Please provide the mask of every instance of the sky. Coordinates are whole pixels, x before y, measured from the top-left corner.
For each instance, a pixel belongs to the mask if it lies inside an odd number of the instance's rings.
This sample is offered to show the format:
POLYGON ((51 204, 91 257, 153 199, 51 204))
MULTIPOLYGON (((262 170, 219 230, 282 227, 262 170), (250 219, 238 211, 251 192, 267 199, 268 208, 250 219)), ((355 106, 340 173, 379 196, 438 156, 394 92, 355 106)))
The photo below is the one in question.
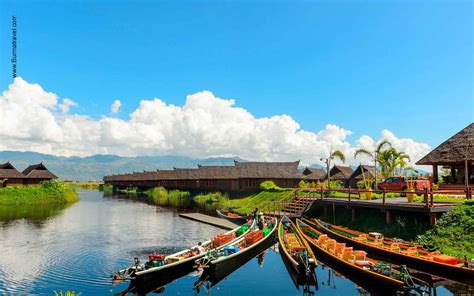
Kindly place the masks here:
POLYGON ((416 160, 474 120, 473 1, 55 1, 0 1, 0 86, 3 93, 0 99, 0 150, 27 150, 66 156, 83 156, 97 153, 127 155, 184 155, 196 157, 235 156, 256 160, 301 160, 308 163, 315 162, 337 148, 351 155, 356 148, 371 148, 374 142, 387 138, 416 160), (17 80, 12 79, 12 16, 16 16, 17 42, 17 80))

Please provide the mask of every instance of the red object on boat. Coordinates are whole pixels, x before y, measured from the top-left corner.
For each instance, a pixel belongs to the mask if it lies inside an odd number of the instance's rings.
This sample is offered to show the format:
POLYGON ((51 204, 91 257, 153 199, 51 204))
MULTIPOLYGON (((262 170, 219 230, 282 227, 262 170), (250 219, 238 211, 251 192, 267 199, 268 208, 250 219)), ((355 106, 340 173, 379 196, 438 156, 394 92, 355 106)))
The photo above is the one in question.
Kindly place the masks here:
POLYGON ((235 233, 232 233, 228 234, 219 234, 215 236, 212 240, 212 243, 213 247, 217 247, 227 243, 231 241, 231 240, 235 238, 235 233))
POLYGON ((148 255, 150 261, 160 261, 164 260, 166 256, 164 255, 159 254, 155 253, 152 253, 148 255))
POLYGON ((239 217, 239 215, 235 213, 228 213, 228 217, 235 218, 239 217))
POLYGON ((458 259, 454 257, 449 256, 444 254, 440 254, 440 255, 433 256, 433 260, 437 262, 453 265, 455 265, 458 263, 458 259))
POLYGON ((245 237, 245 242, 248 246, 249 245, 253 244, 263 238, 263 234, 262 231, 256 230, 252 231, 245 237))

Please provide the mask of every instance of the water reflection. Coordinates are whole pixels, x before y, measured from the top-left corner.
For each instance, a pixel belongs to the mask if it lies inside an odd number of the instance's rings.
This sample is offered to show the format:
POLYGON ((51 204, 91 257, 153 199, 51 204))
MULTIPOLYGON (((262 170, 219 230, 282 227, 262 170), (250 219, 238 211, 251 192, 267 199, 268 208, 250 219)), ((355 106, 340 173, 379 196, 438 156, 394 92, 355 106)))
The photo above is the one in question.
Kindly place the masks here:
MULTIPOLYGON (((198 241, 207 239, 223 231, 217 228, 181 218, 171 208, 156 206, 142 199, 130 198, 124 196, 104 197, 103 193, 95 190, 79 190, 81 200, 69 207, 34 208, 26 212, 19 208, 1 208, 0 229, 0 294, 42 295, 54 295, 54 291, 74 290, 85 295, 110 295, 126 290, 130 283, 126 282, 113 286, 109 277, 112 272, 130 265, 135 256, 142 258, 153 252, 170 254, 193 245, 198 241)), ((271 249, 267 249, 264 257, 255 255, 245 264, 234 270, 211 288, 214 295, 301 295, 302 291, 296 289, 279 254, 271 249)), ((320 264, 316 270, 319 286, 318 295, 357 295, 366 293, 349 280, 320 264)), ((156 292, 162 292, 166 295, 194 295, 193 287, 200 274, 193 274, 174 279, 169 283, 155 288, 156 292)), ((473 288, 445 282, 437 282, 436 295, 451 295, 456 293, 473 294, 473 288)))
POLYGON ((60 204, 54 203, 52 204, 28 205, 4 205, 0 206, 0 227, 6 227, 14 221, 21 219, 26 219, 30 225, 38 226, 39 227, 43 226, 45 221, 56 216, 57 216, 67 208, 74 204, 60 204))

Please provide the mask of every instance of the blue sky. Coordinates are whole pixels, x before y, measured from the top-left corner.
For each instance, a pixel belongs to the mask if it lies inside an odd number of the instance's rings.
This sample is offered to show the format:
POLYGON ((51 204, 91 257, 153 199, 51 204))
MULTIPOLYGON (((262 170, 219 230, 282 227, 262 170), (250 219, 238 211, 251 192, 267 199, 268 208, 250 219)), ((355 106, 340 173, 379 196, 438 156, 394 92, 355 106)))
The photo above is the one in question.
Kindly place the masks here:
POLYGON ((0 84, 4 91, 11 82, 11 16, 16 15, 18 26, 18 75, 30 83, 38 83, 46 90, 71 99, 80 105, 73 112, 98 117, 110 114, 110 105, 116 98, 122 102, 122 109, 118 116, 124 119, 138 107, 139 100, 159 97, 167 103, 183 105, 187 95, 207 89, 222 99, 235 99, 237 106, 246 109, 256 117, 267 117, 277 114, 288 114, 307 131, 320 131, 328 122, 355 132, 349 140, 355 140, 363 134, 378 138, 381 129, 388 129, 398 136, 413 138, 433 147, 474 120, 473 67, 473 1, 159 1, 5 1, 0 2, 1 73, 0 84))

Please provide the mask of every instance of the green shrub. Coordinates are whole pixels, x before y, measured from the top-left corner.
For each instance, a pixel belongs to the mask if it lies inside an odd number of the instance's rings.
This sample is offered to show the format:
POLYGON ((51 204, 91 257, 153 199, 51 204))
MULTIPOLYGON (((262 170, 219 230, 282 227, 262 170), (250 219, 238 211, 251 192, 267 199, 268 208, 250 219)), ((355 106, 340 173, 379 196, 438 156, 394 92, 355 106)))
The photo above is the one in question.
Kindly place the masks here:
POLYGON ((41 186, 24 186, 0 188, 0 204, 29 204, 52 203, 71 203, 79 200, 77 193, 63 182, 54 180, 55 181, 46 181, 42 182, 41 186))
POLYGON ((420 237, 420 241, 428 242, 438 248, 443 252, 447 254, 461 258, 465 256, 469 259, 474 259, 474 203, 468 202, 463 205, 458 206, 443 215, 437 222, 433 228, 420 237))
POLYGON ((260 189, 264 191, 275 192, 283 191, 288 190, 283 188, 282 188, 276 185, 273 181, 269 180, 267 181, 265 181, 260 184, 260 189))

